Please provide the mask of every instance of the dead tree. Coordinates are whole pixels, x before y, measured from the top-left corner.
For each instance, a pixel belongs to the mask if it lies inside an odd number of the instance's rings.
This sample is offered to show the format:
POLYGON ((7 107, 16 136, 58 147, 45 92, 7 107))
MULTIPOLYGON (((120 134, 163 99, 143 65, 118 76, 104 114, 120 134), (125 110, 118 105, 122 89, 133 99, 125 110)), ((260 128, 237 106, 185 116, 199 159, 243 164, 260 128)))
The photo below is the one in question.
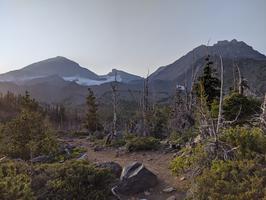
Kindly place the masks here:
POLYGON ((223 63, 222 57, 220 54, 220 66, 221 70, 220 81, 221 85, 220 86, 220 91, 219 106, 219 111, 218 115, 217 124, 216 134, 220 133, 219 132, 219 129, 221 125, 222 121, 222 112, 223 96, 223 76, 224 72, 223 63))
POLYGON ((211 116, 211 114, 208 107, 205 93, 203 84, 201 82, 199 85, 200 92, 200 96, 199 100, 197 104, 198 115, 199 121, 199 130, 202 138, 206 138, 211 137, 216 138, 216 128, 215 130, 214 120, 211 116))
POLYGON ((264 101, 261 108, 262 108, 262 112, 260 118, 260 125, 262 130, 266 133, 266 95, 265 93, 264 101))
POLYGON ((194 119, 191 112, 186 105, 186 100, 184 99, 186 94, 186 93, 185 89, 177 85, 176 88, 175 97, 173 106, 171 114, 170 124, 169 124, 172 129, 180 133, 182 133, 189 128, 194 124, 194 119))
POLYGON ((110 144, 113 139, 113 138, 117 136, 117 91, 118 93, 117 86, 117 72, 115 72, 115 80, 112 84, 111 82, 112 97, 113 113, 113 119, 112 130, 110 134, 108 134, 106 139, 105 144, 110 144))
POLYGON ((235 65, 238 73, 238 81, 237 85, 238 89, 238 93, 241 95, 243 95, 244 91, 244 89, 245 83, 239 67, 236 63, 235 65))
POLYGON ((113 127, 112 132, 114 137, 115 136, 117 135, 117 72, 115 72, 115 82, 111 85, 112 89, 113 103, 112 101, 113 105, 113 127))
POLYGON ((148 83, 149 85, 149 81, 148 74, 145 80, 144 78, 143 85, 143 99, 142 104, 143 102, 142 109, 143 126, 143 136, 147 136, 149 135, 148 130, 148 120, 149 104, 149 88, 148 83))

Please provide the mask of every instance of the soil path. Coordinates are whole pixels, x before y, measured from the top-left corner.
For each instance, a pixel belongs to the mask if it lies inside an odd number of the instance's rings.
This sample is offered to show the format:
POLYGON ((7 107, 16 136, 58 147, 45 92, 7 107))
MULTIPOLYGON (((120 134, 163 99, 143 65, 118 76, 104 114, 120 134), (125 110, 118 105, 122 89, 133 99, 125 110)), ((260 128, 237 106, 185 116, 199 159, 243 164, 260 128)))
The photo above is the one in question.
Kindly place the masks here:
POLYGON ((64 139, 64 141, 70 144, 77 146, 82 146, 87 148, 87 159, 92 162, 97 163, 112 161, 119 163, 123 167, 133 162, 137 161, 143 163, 147 169, 151 170, 155 174, 156 174, 159 180, 159 185, 149 191, 150 194, 146 194, 142 193, 135 196, 126 197, 122 197, 123 200, 137 200, 141 199, 152 200, 165 200, 171 196, 175 196, 177 200, 184 199, 185 193, 181 190, 183 182, 179 178, 172 175, 169 169, 169 162, 173 159, 174 153, 165 153, 158 151, 139 152, 129 153, 122 153, 115 149, 111 148, 107 148, 103 150, 99 151, 94 151, 93 144, 88 141, 89 140, 83 139, 64 139), (176 188, 176 191, 169 193, 162 192, 164 191, 162 190, 168 187, 172 187, 176 188))

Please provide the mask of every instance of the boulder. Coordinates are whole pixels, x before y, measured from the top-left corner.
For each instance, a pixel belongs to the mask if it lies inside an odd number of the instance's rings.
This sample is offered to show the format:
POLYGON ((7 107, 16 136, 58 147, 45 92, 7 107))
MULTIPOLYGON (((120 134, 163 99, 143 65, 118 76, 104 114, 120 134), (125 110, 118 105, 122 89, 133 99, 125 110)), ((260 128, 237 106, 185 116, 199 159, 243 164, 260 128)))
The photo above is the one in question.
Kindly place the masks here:
POLYGON ((164 191, 162 192, 169 193, 176 191, 176 189, 172 187, 168 187, 162 190, 164 191))
POLYGON ((173 194, 173 196, 168 197, 166 200, 176 200, 176 198, 173 194))
POLYGON ((158 182, 157 177, 157 176, 147 169, 142 163, 135 162, 123 168, 122 175, 121 173, 120 181, 117 186, 113 189, 116 193, 126 195, 135 194, 146 191, 150 188, 154 187, 158 182))
POLYGON ((115 174, 116 177, 120 177, 122 171, 122 167, 117 163, 110 161, 112 162, 108 162, 97 164, 97 167, 106 169, 110 170, 113 174, 115 174))
POLYGON ((39 156, 31 159, 30 162, 35 163, 41 163, 48 162, 50 159, 50 157, 45 155, 41 155, 43 156, 39 156))

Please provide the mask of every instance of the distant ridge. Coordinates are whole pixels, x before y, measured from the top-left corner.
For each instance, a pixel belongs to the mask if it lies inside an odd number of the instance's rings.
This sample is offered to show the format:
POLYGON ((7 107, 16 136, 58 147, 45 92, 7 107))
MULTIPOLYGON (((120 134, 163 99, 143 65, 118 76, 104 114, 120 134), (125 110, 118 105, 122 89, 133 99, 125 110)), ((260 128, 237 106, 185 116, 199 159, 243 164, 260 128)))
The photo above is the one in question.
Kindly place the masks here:
POLYGON ((19 70, 11 71, 0 75, 0 80, 3 81, 9 81, 14 82, 23 81, 36 78, 44 77, 48 76, 57 75, 61 77, 77 76, 94 80, 98 80, 99 79, 98 75, 87 69, 82 67, 77 63, 73 61, 61 56, 56 56, 58 57, 51 58, 38 62, 29 65, 19 70))
POLYGON ((238 64, 241 70, 242 74, 248 81, 251 87, 259 93, 263 93, 266 92, 266 56, 255 50, 244 42, 234 39, 230 41, 225 40, 223 41, 219 41, 212 46, 201 45, 197 47, 171 64, 158 68, 150 77, 151 81, 162 80, 168 80, 173 82, 173 84, 177 83, 180 84, 190 86, 191 84, 192 71, 201 71, 205 63, 204 60, 207 54, 211 55, 211 58, 215 63, 216 68, 219 73, 219 56, 221 55, 224 61, 225 71, 226 87, 227 89, 231 86, 233 78, 233 68, 234 63, 238 64))
MULTIPOLYGON (((0 93, 10 91, 19 94, 24 93, 26 89, 31 93, 33 97, 42 102, 48 102, 67 103, 71 105, 81 104, 85 103, 85 99, 88 87, 92 88, 97 96, 102 100, 108 101, 112 98, 110 90, 110 82, 115 81, 115 73, 119 84, 120 93, 119 98, 130 100, 141 98, 140 93, 143 89, 143 78, 114 68, 110 73, 100 76, 93 72, 80 66, 79 64, 64 57, 59 56, 34 63, 23 68, 0 75, 0 93)), ((191 84, 192 71, 200 75, 204 66, 207 53, 211 55, 211 60, 214 61, 214 67, 219 75, 220 64, 219 55, 222 54, 224 65, 225 93, 232 86, 234 65, 237 64, 241 70, 242 76, 247 80, 250 87, 257 95, 262 95, 266 93, 266 56, 260 53, 245 43, 234 39, 230 41, 219 41, 215 44, 211 46, 201 45, 197 47, 171 64, 159 68, 149 76, 149 82, 151 98, 155 101, 164 101, 168 99, 174 94, 176 84, 190 88, 191 84)))

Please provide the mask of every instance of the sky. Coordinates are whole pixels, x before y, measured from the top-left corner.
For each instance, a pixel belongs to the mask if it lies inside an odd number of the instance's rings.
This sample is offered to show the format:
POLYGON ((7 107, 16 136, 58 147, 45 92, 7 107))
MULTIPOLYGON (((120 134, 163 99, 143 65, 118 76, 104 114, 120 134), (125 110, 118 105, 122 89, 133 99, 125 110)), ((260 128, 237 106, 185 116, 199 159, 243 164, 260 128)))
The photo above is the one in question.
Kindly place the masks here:
POLYGON ((114 68, 119 69, 142 76, 155 71, 158 67, 170 64, 194 48, 209 41, 210 46, 220 40, 230 40, 235 39, 243 41, 262 53, 266 55, 266 0, 0 0, 0 73, 21 68, 35 62, 57 56, 64 56, 99 74, 105 74, 114 68))

